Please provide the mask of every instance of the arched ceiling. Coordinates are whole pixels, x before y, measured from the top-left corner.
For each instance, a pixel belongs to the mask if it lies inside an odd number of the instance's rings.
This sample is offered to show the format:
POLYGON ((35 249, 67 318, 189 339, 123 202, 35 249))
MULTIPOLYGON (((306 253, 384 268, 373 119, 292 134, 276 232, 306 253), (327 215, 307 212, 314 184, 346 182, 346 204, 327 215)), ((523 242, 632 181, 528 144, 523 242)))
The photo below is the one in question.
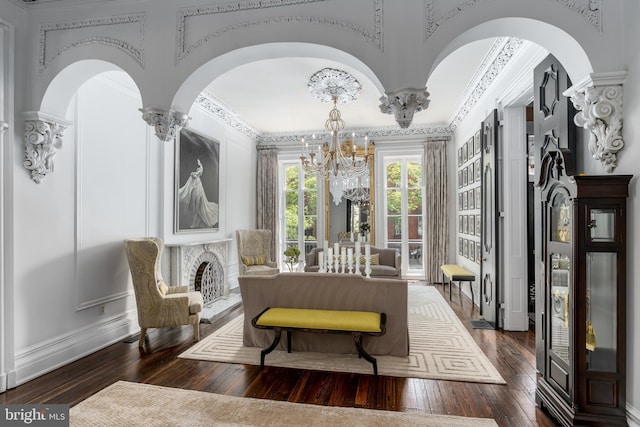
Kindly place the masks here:
MULTIPOLYGON (((274 133, 322 130, 332 105, 315 100, 310 94, 307 85, 310 77, 316 72, 327 67, 340 69, 353 75, 362 85, 361 94, 355 102, 338 106, 348 128, 364 128, 396 125, 393 116, 381 113, 378 107, 381 94, 369 80, 355 69, 341 63, 315 58, 277 58, 258 61, 239 66, 214 80, 206 90, 239 116, 243 120, 261 133, 274 133)), ((431 101, 428 109, 415 115, 413 123, 427 125, 445 125, 449 123, 470 81, 497 39, 491 38, 470 43, 458 49, 445 58, 434 71, 427 82, 431 101)))

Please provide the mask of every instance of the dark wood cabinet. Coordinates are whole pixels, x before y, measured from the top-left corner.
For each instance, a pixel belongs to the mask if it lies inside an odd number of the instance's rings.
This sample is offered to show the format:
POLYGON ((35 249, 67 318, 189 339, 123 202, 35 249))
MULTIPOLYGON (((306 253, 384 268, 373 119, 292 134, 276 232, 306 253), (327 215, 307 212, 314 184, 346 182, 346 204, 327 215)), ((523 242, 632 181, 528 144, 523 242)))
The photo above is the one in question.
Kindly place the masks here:
POLYGON ((562 425, 625 426, 626 326, 626 202, 631 175, 613 176, 565 176, 560 162, 548 162, 545 176, 542 180, 543 225, 544 235, 542 254, 544 293, 537 300, 542 304, 542 336, 539 342, 544 360, 536 391, 536 402, 551 412, 562 425))

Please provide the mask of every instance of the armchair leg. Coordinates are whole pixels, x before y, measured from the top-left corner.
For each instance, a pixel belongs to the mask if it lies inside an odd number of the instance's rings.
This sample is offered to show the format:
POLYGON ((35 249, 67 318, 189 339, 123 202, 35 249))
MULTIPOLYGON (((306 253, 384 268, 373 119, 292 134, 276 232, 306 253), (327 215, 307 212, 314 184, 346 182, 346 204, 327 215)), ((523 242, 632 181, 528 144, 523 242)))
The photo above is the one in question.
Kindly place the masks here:
POLYGON ((146 337, 146 332, 147 328, 143 328, 145 327, 141 328, 139 344, 139 347, 143 347, 144 343, 145 335, 146 337))
POLYGON ((193 324, 193 332, 195 341, 199 341, 200 339, 199 326, 199 322, 193 324))

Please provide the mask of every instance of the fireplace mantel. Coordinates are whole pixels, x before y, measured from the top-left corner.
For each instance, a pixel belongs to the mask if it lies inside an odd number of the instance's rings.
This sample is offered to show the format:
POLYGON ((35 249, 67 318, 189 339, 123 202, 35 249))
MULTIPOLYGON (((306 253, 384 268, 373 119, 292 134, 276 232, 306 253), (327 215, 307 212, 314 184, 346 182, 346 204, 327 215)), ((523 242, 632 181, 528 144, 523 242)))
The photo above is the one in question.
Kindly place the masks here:
POLYGON ((232 239, 219 239, 221 240, 167 244, 170 249, 170 265, 171 283, 179 285, 188 285, 190 291, 197 290, 202 292, 205 305, 213 303, 217 299, 226 299, 230 293, 227 275, 227 264, 229 247, 232 239), (199 288, 200 284, 204 287, 199 288))

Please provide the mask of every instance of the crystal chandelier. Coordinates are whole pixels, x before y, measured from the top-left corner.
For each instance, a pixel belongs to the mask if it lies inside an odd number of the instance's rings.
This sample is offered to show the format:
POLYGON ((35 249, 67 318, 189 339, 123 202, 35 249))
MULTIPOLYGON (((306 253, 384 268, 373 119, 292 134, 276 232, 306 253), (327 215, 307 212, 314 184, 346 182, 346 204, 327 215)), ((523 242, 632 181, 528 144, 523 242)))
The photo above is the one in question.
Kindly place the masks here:
POLYGON ((337 103, 346 103, 356 99, 361 89, 361 85, 354 77, 343 71, 329 68, 325 68, 312 76, 309 82, 309 90, 314 97, 324 102, 332 102, 333 106, 325 123, 325 128, 330 136, 330 142, 316 143, 315 134, 312 138, 311 146, 302 139, 302 154, 300 158, 305 171, 326 178, 331 175, 336 177, 351 178, 361 175, 369 171, 370 163, 369 145, 368 136, 364 136, 364 155, 358 153, 358 147, 355 143, 355 133, 352 133, 352 139, 340 142, 340 136, 345 127, 345 123, 337 107, 337 103))

